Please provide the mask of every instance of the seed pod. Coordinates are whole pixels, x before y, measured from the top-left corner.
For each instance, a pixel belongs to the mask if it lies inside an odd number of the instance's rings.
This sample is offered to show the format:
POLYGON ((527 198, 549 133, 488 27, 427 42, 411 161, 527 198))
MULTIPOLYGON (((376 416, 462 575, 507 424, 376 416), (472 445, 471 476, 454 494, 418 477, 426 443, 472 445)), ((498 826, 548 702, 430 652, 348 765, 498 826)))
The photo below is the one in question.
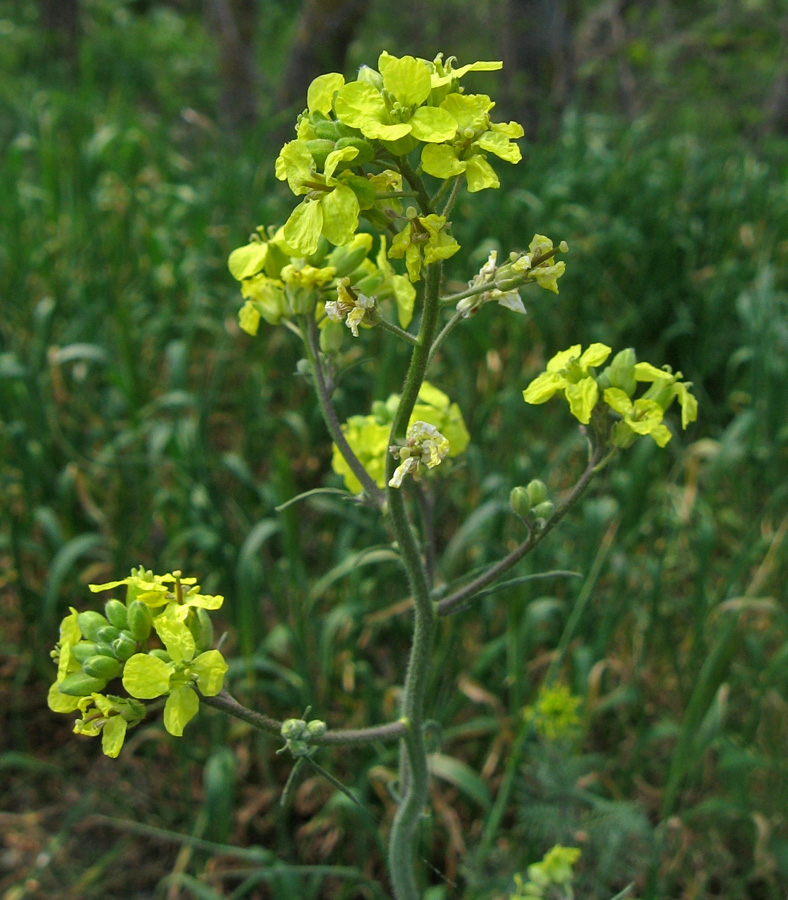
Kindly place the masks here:
POLYGON ((70 653, 72 657, 81 663, 91 657, 96 655, 97 651, 97 643, 85 641, 81 641, 72 647, 71 648, 70 653))
POLYGON ((98 640, 98 630, 109 625, 108 620, 99 612, 92 610, 88 610, 78 614, 77 621, 81 634, 89 640, 93 641, 98 640))
POLYGON ((545 485, 541 480, 535 479, 528 484, 526 489, 533 506, 537 506, 547 499, 547 490, 545 485))
POLYGON ((510 493, 510 505, 514 513, 518 516, 522 518, 526 517, 531 510, 532 504, 530 496, 526 488, 522 486, 515 486, 510 493))
POLYGON ((66 676, 58 685, 58 690, 62 693, 67 695, 80 697, 87 696, 94 692, 100 692, 106 687, 107 680, 103 678, 99 678, 91 676, 83 672, 77 672, 66 676))
POLYGON ((117 660, 125 661, 137 651, 137 643, 128 631, 122 631, 119 637, 113 641, 111 647, 117 660))
POLYGON ((109 656, 97 655, 83 662, 83 671, 88 675, 98 679, 102 679, 108 681, 118 676, 121 670, 121 663, 109 656))
POLYGON ((152 614, 149 608, 141 601, 135 600, 128 606, 128 629, 135 640, 141 643, 147 640, 150 634, 152 623, 152 614))
POLYGON ((112 625, 108 624, 98 630, 97 637, 100 642, 105 642, 110 643, 120 635, 120 629, 112 625))
POLYGON ((110 599, 105 605, 105 615, 111 624, 121 630, 127 628, 127 609, 125 604, 115 599, 110 599))
POLYGON ((548 519, 552 514, 554 510, 554 504, 551 500, 546 500, 534 507, 532 511, 533 515, 538 519, 548 519))

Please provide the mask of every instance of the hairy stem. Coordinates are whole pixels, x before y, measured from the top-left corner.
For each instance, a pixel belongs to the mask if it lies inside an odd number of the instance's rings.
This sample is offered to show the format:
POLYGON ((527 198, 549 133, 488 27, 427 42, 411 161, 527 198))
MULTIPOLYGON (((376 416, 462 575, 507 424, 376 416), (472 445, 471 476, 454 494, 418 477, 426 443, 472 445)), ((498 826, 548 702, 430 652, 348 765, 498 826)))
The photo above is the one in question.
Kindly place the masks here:
MULTIPOLYGON (((430 597, 429 580, 418 543, 408 517, 402 490, 388 487, 388 510, 414 600, 414 630, 402 701, 402 714, 408 728, 401 750, 400 785, 402 799, 393 821, 389 841, 389 869, 396 900, 418 900, 419 895, 415 878, 416 849, 418 838, 418 825, 428 797, 428 777, 427 754, 423 733, 425 696, 437 623, 437 618, 430 597)), ((441 272, 439 263, 427 267, 423 314, 418 337, 419 344, 414 349, 398 409, 393 420, 390 443, 403 438, 425 376, 430 353, 438 322, 438 302, 441 272)), ((387 483, 391 479, 396 463, 392 455, 387 460, 387 483)))
POLYGON ((331 400, 330 393, 320 359, 317 327, 314 317, 309 318, 305 343, 308 358, 314 377, 317 395, 322 414, 330 434, 352 471, 374 502, 381 508, 385 502, 385 495, 370 476, 347 442, 331 400))

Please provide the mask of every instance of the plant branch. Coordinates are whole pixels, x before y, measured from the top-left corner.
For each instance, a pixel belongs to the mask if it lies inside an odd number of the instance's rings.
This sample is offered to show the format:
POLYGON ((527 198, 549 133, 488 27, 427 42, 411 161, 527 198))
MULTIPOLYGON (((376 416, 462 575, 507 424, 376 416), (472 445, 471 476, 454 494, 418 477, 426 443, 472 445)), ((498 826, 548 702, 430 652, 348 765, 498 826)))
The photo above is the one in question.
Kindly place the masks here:
POLYGON ((464 607, 473 597, 520 561, 538 545, 581 497, 594 475, 596 466, 601 456, 601 447, 597 446, 584 472, 568 496, 539 531, 531 531, 526 539, 505 557, 471 582, 435 604, 438 616, 449 615, 464 607))
POLYGON ((310 366, 314 374, 316 390, 320 407, 329 432, 352 471, 376 505, 382 508, 385 503, 385 494, 376 484, 355 454, 346 439, 333 406, 320 359, 316 321, 312 316, 307 324, 307 333, 305 342, 310 366))
POLYGON ((383 329, 406 341, 414 346, 418 344, 418 338, 402 328, 387 320, 381 315, 378 319, 374 321, 374 325, 383 329))

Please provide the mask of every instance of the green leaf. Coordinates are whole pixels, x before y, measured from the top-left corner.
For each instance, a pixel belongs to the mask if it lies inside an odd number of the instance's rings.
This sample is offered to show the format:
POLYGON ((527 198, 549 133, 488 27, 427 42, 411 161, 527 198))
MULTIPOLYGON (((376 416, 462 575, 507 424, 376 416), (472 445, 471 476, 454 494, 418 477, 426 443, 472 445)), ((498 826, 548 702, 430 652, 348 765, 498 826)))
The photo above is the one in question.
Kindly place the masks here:
POLYGON ((284 235, 287 242, 294 251, 303 256, 309 256, 317 250, 323 224, 323 212, 319 201, 305 200, 296 207, 284 227, 284 235))
POLYGON ((322 233, 328 241, 336 245, 341 246, 351 242, 358 226, 359 202, 352 189, 343 184, 338 184, 333 191, 321 199, 322 213, 322 233))
POLYGON ((182 736, 184 728, 197 713, 199 709, 199 699, 193 689, 187 686, 180 686, 172 691, 166 702, 163 716, 165 728, 169 733, 175 736, 182 736))
POLYGON ((455 786, 470 799, 475 800, 486 812, 491 806, 491 799, 488 787, 475 772, 465 763, 455 758, 442 754, 432 754, 429 758, 429 768, 432 774, 455 786))
POLYGON ((422 151, 421 161, 424 171, 435 177, 446 179, 463 173, 466 168, 466 163, 459 160, 454 149, 447 145, 427 144, 422 151))
POLYGON ((328 73, 319 76, 313 80, 308 89, 307 96, 307 106, 310 113, 318 112, 325 116, 329 114, 332 108, 334 95, 345 83, 344 75, 337 73, 328 73))
POLYGON ((262 271, 268 252, 268 243, 254 242, 233 251, 228 259, 228 266, 231 273, 236 280, 240 281, 262 271))
POLYGON ((154 656, 146 654, 135 654, 125 664, 122 681, 124 687, 130 695, 138 699, 151 699, 162 695, 168 692, 170 677, 173 670, 173 666, 154 656))
POLYGON ((199 655, 188 667, 189 672, 196 676, 199 690, 206 696, 214 696, 221 691, 225 674, 227 672, 228 666, 221 653, 217 650, 209 650, 199 655))
POLYGON ((393 56, 384 51, 380 56, 378 62, 379 70, 383 77, 384 88, 392 94, 404 106, 417 106, 423 103, 428 97, 432 87, 430 71, 426 63, 411 56, 406 56, 399 58, 393 56))

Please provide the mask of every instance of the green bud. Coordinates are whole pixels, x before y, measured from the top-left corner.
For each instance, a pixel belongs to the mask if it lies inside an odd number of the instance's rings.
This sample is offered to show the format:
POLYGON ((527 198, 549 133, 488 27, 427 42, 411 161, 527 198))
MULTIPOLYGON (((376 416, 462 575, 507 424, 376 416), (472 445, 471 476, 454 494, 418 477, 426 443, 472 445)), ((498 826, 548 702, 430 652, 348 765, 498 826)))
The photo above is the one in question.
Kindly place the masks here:
POLYGON ((167 651, 161 648, 155 648, 148 651, 148 655, 153 656, 167 663, 171 662, 171 659, 167 651))
MULTIPOLYGON (((324 261, 329 251, 331 246, 325 237, 321 234, 318 240, 318 246, 314 253, 307 258, 309 264, 315 267, 322 267, 324 261)), ((299 312, 306 310, 295 310, 299 312)))
POLYGON ((530 511, 532 506, 532 502, 529 494, 526 488, 522 486, 515 486, 510 493, 510 505, 513 512, 518 516, 522 518, 526 517, 530 511))
POLYGON ((58 690, 62 693, 67 695, 80 697, 87 696, 92 693, 101 691, 106 687, 107 679, 94 677, 83 672, 77 672, 66 676, 58 685, 58 690))
POLYGON ((359 135, 358 131, 352 127, 348 126, 341 122, 337 122, 336 125, 337 132, 340 138, 343 137, 358 137, 359 135))
POLYGON ((128 622, 128 629, 135 640, 141 643, 147 640, 150 634, 152 623, 152 614, 150 608, 145 605, 142 601, 135 600, 129 605, 127 614, 128 622))
POLYGON ((108 624, 107 625, 99 629, 97 633, 98 641, 110 643, 120 636, 120 629, 108 624))
POLYGON ((541 480, 535 479, 528 484, 526 489, 533 506, 537 506, 547 499, 547 489, 544 483, 541 480))
POLYGON ((309 755, 310 751, 310 748, 307 742, 302 740, 295 740, 288 742, 288 748, 294 757, 301 757, 309 755))
POLYGON ((125 661, 137 651, 137 643, 129 631, 122 631, 120 635, 116 640, 112 642, 112 648, 115 656, 118 660, 125 661))
POLYGON ((282 738, 288 742, 300 739, 305 736, 307 728, 306 724, 303 720, 291 718, 283 721, 280 732, 282 738))
POLYGON ((357 80, 361 82, 369 83, 378 90, 382 90, 383 86, 383 78, 380 72, 366 65, 362 65, 358 71, 357 80))
POLYGON ((97 644, 93 642, 81 641, 72 647, 71 646, 70 655, 80 663, 91 657, 96 655, 97 651, 97 644))
POLYGON ((619 352, 613 359, 609 367, 610 386, 619 388, 631 397, 635 392, 637 386, 635 374, 636 355, 634 349, 628 348, 619 352))
POLYGON ((121 663, 109 656, 97 655, 86 660, 83 664, 83 670, 86 674, 98 679, 102 679, 108 681, 118 676, 121 671, 121 663))
POLYGON ((329 354, 338 352, 343 342, 345 331, 344 325, 340 322, 336 322, 328 321, 320 330, 319 342, 321 351, 329 354))
POLYGON ((321 140, 326 140, 335 141, 338 136, 337 126, 335 122, 327 119, 315 120, 313 119, 312 124, 317 138, 321 140))
POLYGON ((111 624, 121 630, 127 628, 127 609, 125 604, 115 599, 109 599, 105 605, 105 615, 111 624))
POLYGON ((95 644, 97 654, 113 657, 115 656, 114 650, 111 644, 108 642, 101 641, 95 644))
POLYGON ((314 139, 306 142, 306 146, 310 153, 317 167, 322 170, 324 167, 327 156, 335 149, 334 141, 329 139, 314 139))
POLYGON ((345 167, 353 167, 366 164, 375 158, 375 150, 371 144, 362 138, 356 137, 342 137, 336 143, 336 149, 339 150, 349 146, 355 147, 360 153, 353 159, 346 162, 345 167))
POLYGON ((326 723, 320 720, 315 719, 307 723, 307 732, 310 738, 321 737, 327 730, 326 723))
POLYGON ((370 236, 357 236, 350 244, 335 248, 327 257, 327 264, 335 269, 337 278, 343 278, 349 275, 358 268, 369 252, 371 244, 370 236))
POLYGON ((555 507, 553 501, 547 500, 535 506, 532 510, 533 516, 538 519, 548 519, 552 514, 555 507))
POLYGON ((98 635, 99 629, 109 625, 108 621, 102 614, 92 610, 88 610, 78 614, 77 621, 81 634, 89 640, 93 641, 98 640, 98 635))
POLYGON ((214 638, 214 628, 209 614, 207 610, 203 608, 196 608, 193 621, 189 625, 195 640, 197 654, 204 652, 212 647, 214 638))
POLYGON ((600 395, 605 391, 604 390, 612 386, 611 375, 611 367, 607 366, 596 378, 596 380, 600 395))

